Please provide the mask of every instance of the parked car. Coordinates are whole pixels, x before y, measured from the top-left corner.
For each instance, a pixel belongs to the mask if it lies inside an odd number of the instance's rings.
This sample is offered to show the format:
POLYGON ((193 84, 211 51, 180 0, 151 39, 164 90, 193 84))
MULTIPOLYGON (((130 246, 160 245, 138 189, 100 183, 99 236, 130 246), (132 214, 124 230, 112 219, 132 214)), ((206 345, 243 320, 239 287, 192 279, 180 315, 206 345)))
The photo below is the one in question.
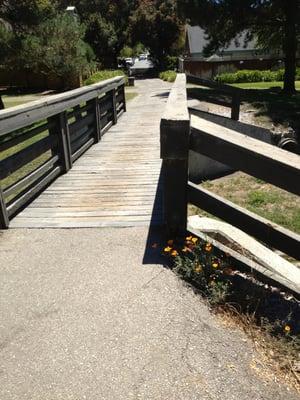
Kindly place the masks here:
POLYGON ((134 61, 133 58, 125 58, 125 62, 127 66, 128 64, 130 66, 134 65, 134 61))

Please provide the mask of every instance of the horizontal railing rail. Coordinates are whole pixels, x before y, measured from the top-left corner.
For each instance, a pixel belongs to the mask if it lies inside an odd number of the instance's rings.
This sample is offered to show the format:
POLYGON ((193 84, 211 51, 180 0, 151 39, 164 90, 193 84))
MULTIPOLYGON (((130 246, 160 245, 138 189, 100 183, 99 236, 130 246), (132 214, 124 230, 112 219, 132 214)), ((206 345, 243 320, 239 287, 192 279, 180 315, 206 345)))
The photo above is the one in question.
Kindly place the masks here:
MULTIPOLYGON (((300 195, 300 160, 299 156, 253 138, 243 135, 231 130, 192 116, 191 123, 190 149, 248 174, 272 184, 296 195, 300 195)), ((236 226, 267 244, 288 254, 298 259, 300 258, 300 236, 252 213, 224 199, 195 186, 189 183, 188 187, 189 199, 191 203, 236 226)))
POLYGON ((166 107, 173 110, 169 115, 171 121, 169 125, 162 121, 165 132, 161 128, 162 142, 162 157, 165 163, 168 159, 172 166, 171 170, 166 169, 164 187, 164 205, 165 221, 169 232, 173 237, 186 230, 186 222, 178 214, 185 217, 187 213, 188 202, 237 227, 266 244, 300 260, 300 235, 290 231, 235 204, 189 181, 187 167, 190 150, 210 158, 265 181, 296 195, 300 195, 300 156, 284 150, 272 145, 253 138, 193 114, 189 115, 189 121, 186 120, 187 104, 183 87, 176 80, 166 107), (179 105, 176 100, 178 98, 184 99, 179 105), (180 203, 180 208, 175 208, 174 204, 180 203), (186 122, 181 128, 182 118, 186 122), (174 96, 174 91, 182 91, 174 96))
MULTIPOLYGON (((239 121, 240 110, 241 96, 241 89, 228 85, 224 84, 208 79, 201 78, 197 76, 187 75, 187 83, 210 88, 210 89, 214 89, 218 93, 224 93, 226 98, 225 99, 214 96, 210 96, 207 100, 209 102, 226 107, 229 107, 231 110, 231 119, 239 121), (231 99, 227 99, 228 96, 231 99)), ((189 91, 189 96, 193 97, 198 98, 195 94, 189 91)))
POLYGON ((125 92, 124 88, 125 82, 124 78, 120 76, 92 85, 70 91, 26 104, 0 111, 0 228, 7 228, 11 218, 15 215, 56 178, 70 169, 75 161, 92 145, 100 141, 102 136, 112 125, 117 123, 118 118, 126 109, 125 92))
POLYGON ((281 149, 275 146, 250 137, 211 122, 192 116, 191 121, 191 126, 190 149, 218 161, 231 166, 246 173, 268 182, 290 192, 300 195, 300 171, 299 156, 295 154, 281 149))
POLYGON ((233 225, 268 245, 281 251, 297 259, 300 259, 300 235, 290 231, 235 204, 198 185, 188 182, 188 201, 197 207, 233 225))

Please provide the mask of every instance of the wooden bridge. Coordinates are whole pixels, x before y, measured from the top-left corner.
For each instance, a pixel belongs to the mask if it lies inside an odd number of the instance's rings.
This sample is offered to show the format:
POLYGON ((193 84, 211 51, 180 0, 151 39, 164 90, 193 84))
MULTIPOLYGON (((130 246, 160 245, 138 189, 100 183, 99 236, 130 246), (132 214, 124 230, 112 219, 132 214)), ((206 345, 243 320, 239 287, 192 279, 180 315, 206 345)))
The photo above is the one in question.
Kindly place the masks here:
MULTIPOLYGON (((251 138, 228 127, 238 123, 238 92, 231 93, 221 102, 231 108, 231 116, 226 127, 204 118, 199 111, 188 108, 186 77, 180 74, 171 89, 171 85, 158 80, 139 82, 143 94, 126 104, 122 77, 0 112, 0 228, 17 228, 0 234, 1 283, 0 332, 1 365, 0 380, 0 398, 4 400, 17 399, 160 399, 213 399, 222 397, 229 399, 286 399, 287 389, 268 375, 265 381, 265 367, 247 338, 230 326, 226 328, 187 285, 183 285, 171 271, 161 267, 160 245, 164 243, 160 230, 148 231, 148 224, 165 224, 171 236, 186 234, 187 224, 187 205, 191 203, 238 227, 261 241, 296 257, 300 255, 299 236, 249 212, 189 181, 190 149, 300 195, 300 165, 298 156, 251 138), (35 228, 131 226, 147 225, 128 229, 21 229, 17 227, 35 228)), ((286 285, 279 270, 279 281, 300 297, 300 280, 292 280, 286 285)), ((192 84, 213 85, 202 80, 187 78, 192 84)), ((298 396, 289 390, 289 400, 294 400, 298 396)))
POLYGON ((162 222, 162 211, 159 185, 161 165, 159 146, 159 128, 160 120, 170 85, 158 80, 143 81, 142 86, 143 98, 138 97, 128 104, 128 111, 120 118, 126 109, 124 90, 124 79, 120 77, 105 82, 69 92, 30 104, 1 112, 0 121, 1 149, 3 155, 0 164, 2 182, 2 227, 43 228, 47 227, 66 228, 143 225, 162 222))
MULTIPOLYGON (((0 219, 1 227, 46 228, 125 226, 156 224, 165 224, 171 236, 184 235, 187 225, 187 204, 191 203, 238 227, 261 241, 298 259, 300 255, 300 239, 298 235, 233 204, 188 181, 189 155, 190 150, 223 163, 296 194, 300 194, 300 169, 299 156, 247 136, 240 132, 200 117, 198 112, 188 108, 185 75, 179 74, 169 96, 170 85, 158 80, 144 81, 143 95, 133 100, 126 114, 119 119, 126 110, 124 79, 120 77, 0 112, 0 219)), ((239 120, 239 91, 230 87, 194 77, 188 77, 189 83, 205 86, 225 92, 227 97, 221 104, 231 108, 231 120, 239 120)))

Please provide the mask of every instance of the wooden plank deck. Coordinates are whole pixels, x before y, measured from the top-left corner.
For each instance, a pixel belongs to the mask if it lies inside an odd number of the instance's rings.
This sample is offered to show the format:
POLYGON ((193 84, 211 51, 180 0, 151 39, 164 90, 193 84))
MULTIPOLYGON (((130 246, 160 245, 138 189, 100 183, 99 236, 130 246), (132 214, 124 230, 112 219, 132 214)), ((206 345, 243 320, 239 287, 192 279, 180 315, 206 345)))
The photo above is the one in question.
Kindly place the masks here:
POLYGON ((123 114, 117 124, 108 131, 99 143, 91 147, 74 165, 72 170, 60 177, 33 202, 11 221, 11 228, 66 228, 123 226, 146 225, 150 223, 161 224, 162 220, 160 184, 159 184, 161 168, 159 134, 159 127, 160 121, 171 85, 156 79, 137 81, 138 96, 127 104, 127 113, 123 114))

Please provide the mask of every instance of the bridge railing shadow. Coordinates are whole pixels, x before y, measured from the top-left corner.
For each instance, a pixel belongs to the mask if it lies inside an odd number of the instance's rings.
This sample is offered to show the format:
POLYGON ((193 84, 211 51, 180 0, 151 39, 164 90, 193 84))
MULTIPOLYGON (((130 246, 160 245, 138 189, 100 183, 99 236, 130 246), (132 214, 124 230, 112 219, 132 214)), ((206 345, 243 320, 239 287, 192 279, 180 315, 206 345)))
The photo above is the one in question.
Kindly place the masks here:
POLYGON ((163 167, 162 165, 160 172, 159 178, 156 190, 155 198, 152 211, 152 214, 149 227, 143 259, 143 265, 152 264, 157 264, 167 266, 167 262, 165 257, 163 255, 163 249, 167 239, 166 234, 164 227, 163 214, 163 195, 162 191, 163 187, 163 182, 164 176, 163 167))

